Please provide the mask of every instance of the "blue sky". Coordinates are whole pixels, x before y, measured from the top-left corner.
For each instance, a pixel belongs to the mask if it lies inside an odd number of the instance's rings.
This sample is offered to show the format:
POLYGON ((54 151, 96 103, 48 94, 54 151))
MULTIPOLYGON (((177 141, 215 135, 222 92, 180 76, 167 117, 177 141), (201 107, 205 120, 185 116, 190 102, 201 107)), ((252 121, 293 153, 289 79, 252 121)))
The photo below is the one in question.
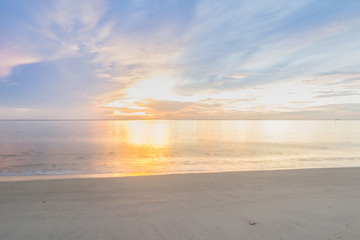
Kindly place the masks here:
POLYGON ((100 118, 123 119, 351 119, 360 119, 360 1, 326 1, 314 0, 292 1, 279 0, 257 1, 228 0, 220 1, 133 0, 113 1, 99 0, 59 1, 39 0, 1 0, 0 8, 0 119, 45 119, 100 118))

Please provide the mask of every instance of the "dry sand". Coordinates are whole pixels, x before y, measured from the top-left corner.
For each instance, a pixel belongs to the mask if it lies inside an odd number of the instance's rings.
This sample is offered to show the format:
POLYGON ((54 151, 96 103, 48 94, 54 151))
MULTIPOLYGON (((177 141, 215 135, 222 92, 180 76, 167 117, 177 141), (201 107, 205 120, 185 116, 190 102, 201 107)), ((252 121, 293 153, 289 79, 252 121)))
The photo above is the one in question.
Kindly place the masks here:
POLYGON ((210 240, 243 239, 360 239, 360 168, 346 168, 344 169, 324 169, 213 173, 94 179, 78 179, 8 182, 0 182, 0 240, 95 239, 206 239, 210 240), (250 225, 251 220, 256 224, 250 225))

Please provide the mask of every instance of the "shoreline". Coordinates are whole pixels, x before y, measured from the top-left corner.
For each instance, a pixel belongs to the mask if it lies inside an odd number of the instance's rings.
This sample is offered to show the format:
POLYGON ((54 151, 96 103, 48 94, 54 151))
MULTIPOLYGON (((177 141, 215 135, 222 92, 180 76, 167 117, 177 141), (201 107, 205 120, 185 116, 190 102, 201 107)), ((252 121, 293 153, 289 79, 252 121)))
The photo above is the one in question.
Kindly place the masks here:
POLYGON ((52 180, 81 179, 96 179, 119 178, 139 177, 158 176, 188 175, 197 174, 212 174, 231 173, 254 172, 280 171, 314 170, 331 169, 343 169, 356 168, 360 169, 360 167, 356 166, 352 166, 344 167, 334 166, 336 167, 328 167, 290 168, 266 169, 258 169, 240 170, 218 171, 212 171, 204 172, 206 171, 192 172, 184 172, 162 173, 145 173, 147 174, 141 173, 95 173, 73 174, 54 174, 32 175, 8 175, 0 176, 0 183, 5 182, 15 182, 38 181, 52 180))
POLYGON ((219 173, 159 175, 132 177, 66 179, 42 181, 0 182, 0 239, 14 240, 67 239, 210 239, 360 239, 360 214, 359 210, 360 188, 360 168, 327 168, 319 169, 227 172, 219 173))

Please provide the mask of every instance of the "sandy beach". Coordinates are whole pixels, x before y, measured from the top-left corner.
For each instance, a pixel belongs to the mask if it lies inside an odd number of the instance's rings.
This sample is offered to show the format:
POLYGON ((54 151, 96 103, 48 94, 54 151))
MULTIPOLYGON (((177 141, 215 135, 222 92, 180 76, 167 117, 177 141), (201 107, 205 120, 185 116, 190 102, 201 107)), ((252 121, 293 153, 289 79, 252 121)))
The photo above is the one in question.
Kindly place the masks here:
POLYGON ((360 168, 344 168, 340 169, 316 169, 215 173, 109 178, 70 179, 53 180, 0 182, 0 240, 92 239, 250 239, 360 239, 360 168))

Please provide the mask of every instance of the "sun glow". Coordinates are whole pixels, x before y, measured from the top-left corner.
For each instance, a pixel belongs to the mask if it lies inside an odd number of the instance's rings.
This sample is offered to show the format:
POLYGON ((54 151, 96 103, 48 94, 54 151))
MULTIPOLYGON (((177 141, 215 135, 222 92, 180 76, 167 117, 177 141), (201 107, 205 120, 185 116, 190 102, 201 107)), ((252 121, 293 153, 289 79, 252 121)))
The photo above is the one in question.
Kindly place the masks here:
POLYGON ((247 87, 236 89, 223 89, 217 92, 207 91, 200 92, 197 94, 183 94, 176 91, 180 80, 171 78, 171 74, 164 74, 142 80, 125 90, 126 95, 123 99, 111 102, 105 105, 111 109, 113 115, 120 116, 127 118, 150 119, 186 118, 187 116, 196 117, 200 117, 204 114, 209 114, 210 117, 222 117, 222 114, 233 114, 234 117, 253 116, 257 114, 292 113, 307 109, 315 108, 321 103, 336 101, 336 99, 317 99, 319 93, 315 91, 310 84, 300 80, 291 80, 265 84, 261 87, 247 87))
POLYGON ((172 90, 174 86, 174 82, 170 77, 169 75, 160 75, 162 76, 157 76, 139 81, 139 82, 134 85, 126 90, 126 94, 127 93, 129 98, 140 100, 153 99, 161 99, 161 100, 174 98, 174 94, 173 94, 172 90))
POLYGON ((140 116, 144 116, 147 114, 144 112, 137 112, 125 113, 121 111, 117 110, 119 111, 114 111, 114 114, 117 115, 131 115, 140 116))
POLYGON ((113 110, 113 115, 132 116, 143 116, 151 118, 153 113, 147 108, 147 104, 152 100, 170 100, 179 99, 179 95, 173 92, 173 88, 176 86, 175 83, 176 82, 171 76, 171 74, 163 74, 141 80, 136 83, 125 90, 126 96, 124 99, 114 101, 106 104, 105 107, 113 108, 118 110, 113 110))

